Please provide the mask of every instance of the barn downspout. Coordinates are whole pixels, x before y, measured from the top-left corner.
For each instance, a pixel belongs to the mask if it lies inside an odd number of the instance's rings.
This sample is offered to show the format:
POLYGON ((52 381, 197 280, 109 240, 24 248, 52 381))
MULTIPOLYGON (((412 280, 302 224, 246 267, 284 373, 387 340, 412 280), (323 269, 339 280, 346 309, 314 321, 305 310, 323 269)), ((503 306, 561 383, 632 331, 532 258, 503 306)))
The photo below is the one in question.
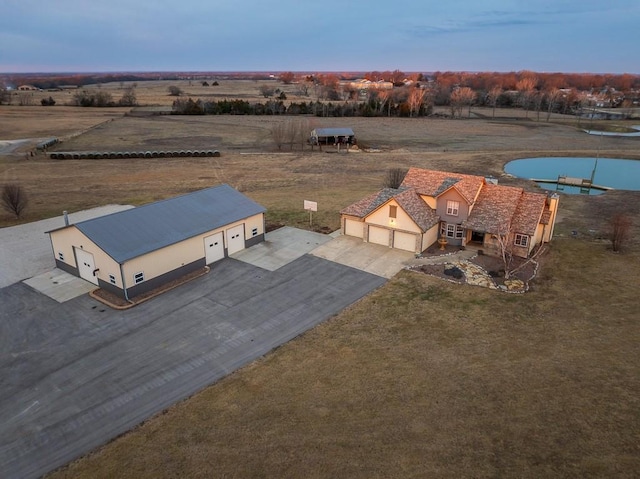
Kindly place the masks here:
POLYGON ((126 301, 131 303, 133 302, 129 299, 126 285, 124 275, 123 269, 123 265, 121 264, 120 263, 121 282, 122 280, 124 296, 126 301))

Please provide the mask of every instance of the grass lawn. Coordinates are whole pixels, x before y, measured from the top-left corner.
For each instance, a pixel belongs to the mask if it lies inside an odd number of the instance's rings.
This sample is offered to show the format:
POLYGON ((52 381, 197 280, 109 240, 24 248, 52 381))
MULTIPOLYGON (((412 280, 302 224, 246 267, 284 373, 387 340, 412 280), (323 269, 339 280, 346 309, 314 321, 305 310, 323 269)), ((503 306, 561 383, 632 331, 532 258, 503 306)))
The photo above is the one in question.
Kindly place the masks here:
POLYGON ((389 283, 339 315, 137 428, 96 452, 52 474, 50 478, 253 477, 323 478, 328 477, 380 478, 431 477, 635 477, 640 467, 638 451, 640 379, 638 374, 640 333, 635 302, 640 276, 637 254, 617 255, 607 251, 602 243, 566 239, 555 242, 532 292, 522 295, 501 294, 475 287, 455 285, 417 273, 403 271, 389 283))
MULTIPOLYGON (((613 191, 596 197, 562 195, 554 241, 530 293, 515 296, 446 282, 418 273, 403 271, 383 287, 335 317, 87 456, 56 472, 50 477, 291 477, 360 477, 364 478, 415 477, 636 477, 640 466, 640 410, 639 331, 636 300, 640 274, 640 192, 613 191), (607 219, 616 211, 626 211, 633 220, 631 239, 624 254, 612 254, 603 241, 607 219)), ((475 110, 477 119, 312 118, 313 126, 352 126, 362 144, 377 148, 379 153, 339 153, 277 150, 270 139, 270 126, 286 117, 124 117, 124 110, 71 108, 64 106, 51 107, 0 107, 0 140, 57 136, 64 141, 52 148, 60 151, 216 148, 222 157, 113 160, 51 160, 44 154, 29 155, 25 148, 0 156, 0 178, 23 185, 31 201, 21 221, 1 213, 0 227, 111 203, 136 205, 226 182, 266 207, 268 223, 309 228, 303 200, 318 201, 315 228, 333 230, 339 227, 338 210, 378 189, 388 168, 414 166, 498 177, 501 184, 537 189, 532 183, 504 175, 503 164, 513 159, 534 156, 600 156, 640 159, 637 138, 598 137, 581 132, 574 119, 555 116, 550 123, 523 118, 520 111, 475 110)), ((186 92, 253 98, 260 83, 246 83, 214 89, 181 83, 186 92)), ((137 96, 152 104, 167 104, 166 82, 139 83, 137 96)), ((122 85, 103 85, 117 92, 122 85)))

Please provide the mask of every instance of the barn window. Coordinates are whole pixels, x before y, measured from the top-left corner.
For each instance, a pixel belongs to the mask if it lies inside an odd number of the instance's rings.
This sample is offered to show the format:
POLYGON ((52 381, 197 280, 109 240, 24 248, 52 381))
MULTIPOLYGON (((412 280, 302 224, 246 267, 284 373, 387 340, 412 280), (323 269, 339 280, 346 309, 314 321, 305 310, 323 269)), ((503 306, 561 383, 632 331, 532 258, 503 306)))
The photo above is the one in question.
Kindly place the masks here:
POLYGON ((254 236, 258 235, 258 228, 253 228, 252 231, 252 236, 254 236))
POLYGON ((139 272, 135 274, 134 275, 134 279, 135 285, 144 281, 144 274, 143 272, 139 272))
POLYGON ((527 235, 519 234, 515 234, 514 244, 518 246, 525 247, 529 246, 528 245, 528 241, 529 237, 527 235))
POLYGON ((116 279, 114 275, 113 274, 109 274, 109 279, 110 283, 115 285, 116 283, 116 279))
POLYGON ((397 206, 395 205, 390 205, 389 208, 389 217, 392 218, 396 218, 397 216, 397 206))
POLYGON ((448 201, 447 202, 447 207, 446 214, 449 215, 454 216, 458 216, 459 208, 459 202, 450 200, 448 201))
POLYGON ((58 257, 60 261, 64 261, 64 254, 61 252, 59 252, 58 255, 58 257))

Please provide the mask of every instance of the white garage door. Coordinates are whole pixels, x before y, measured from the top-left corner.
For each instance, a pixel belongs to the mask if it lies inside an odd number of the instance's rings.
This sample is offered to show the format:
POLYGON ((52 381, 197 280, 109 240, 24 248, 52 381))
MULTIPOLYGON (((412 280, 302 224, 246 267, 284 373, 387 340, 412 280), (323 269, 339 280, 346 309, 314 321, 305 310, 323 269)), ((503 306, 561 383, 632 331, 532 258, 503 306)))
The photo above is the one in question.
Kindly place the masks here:
POLYGON ((207 265, 224 258, 224 253, 223 234, 224 233, 220 232, 204 238, 205 254, 206 263, 207 265))
POLYGON ((227 244, 228 254, 230 255, 241 250, 245 249, 244 228, 244 224, 242 224, 231 228, 226 231, 227 237, 227 244))
POLYGON ((78 248, 74 248, 75 250, 78 267, 79 274, 81 278, 98 285, 98 280, 94 273, 95 269, 95 265, 94 258, 92 254, 88 252, 78 248))
POLYGON ((389 246, 389 230, 382 228, 374 226, 369 226, 369 232, 368 241, 371 243, 380 244, 385 246, 389 246))
POLYGON ((345 235, 361 238, 363 237, 363 229, 364 223, 360 221, 345 219, 345 235))
POLYGON ((394 231, 394 240, 393 247, 399 249, 414 252, 416 251, 416 235, 409 233, 394 231))

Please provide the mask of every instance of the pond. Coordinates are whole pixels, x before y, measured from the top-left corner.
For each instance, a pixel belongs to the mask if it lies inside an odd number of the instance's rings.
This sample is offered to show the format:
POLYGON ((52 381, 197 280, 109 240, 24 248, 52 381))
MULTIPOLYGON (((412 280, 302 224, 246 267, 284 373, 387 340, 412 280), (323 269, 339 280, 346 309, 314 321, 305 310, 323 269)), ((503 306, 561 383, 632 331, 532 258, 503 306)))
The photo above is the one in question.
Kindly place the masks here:
POLYGON ((515 160, 505 164, 505 172, 518 177, 531 179, 544 189, 558 191, 570 194, 586 194, 595 195, 604 193, 607 189, 640 190, 640 161, 627 159, 599 158, 540 157, 515 160), (593 185, 601 187, 583 188, 585 187, 558 184, 558 178, 562 176, 573 178, 590 180, 593 175, 593 185))
POLYGON ((598 130, 582 130, 591 135, 603 136, 626 137, 640 137, 640 125, 629 126, 629 128, 637 131, 633 132, 625 132, 627 133, 619 132, 610 132, 598 130))

